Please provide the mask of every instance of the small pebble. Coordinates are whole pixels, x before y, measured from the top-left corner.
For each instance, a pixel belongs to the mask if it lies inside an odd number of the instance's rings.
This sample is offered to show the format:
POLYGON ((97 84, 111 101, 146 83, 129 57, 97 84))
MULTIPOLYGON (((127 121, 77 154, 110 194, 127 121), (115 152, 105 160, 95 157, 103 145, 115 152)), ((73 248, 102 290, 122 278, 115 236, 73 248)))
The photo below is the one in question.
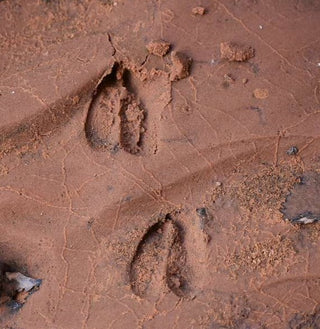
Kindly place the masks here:
POLYGON ((298 152, 299 151, 297 147, 295 146, 293 146, 289 148, 286 153, 291 156, 292 155, 296 155, 298 152))

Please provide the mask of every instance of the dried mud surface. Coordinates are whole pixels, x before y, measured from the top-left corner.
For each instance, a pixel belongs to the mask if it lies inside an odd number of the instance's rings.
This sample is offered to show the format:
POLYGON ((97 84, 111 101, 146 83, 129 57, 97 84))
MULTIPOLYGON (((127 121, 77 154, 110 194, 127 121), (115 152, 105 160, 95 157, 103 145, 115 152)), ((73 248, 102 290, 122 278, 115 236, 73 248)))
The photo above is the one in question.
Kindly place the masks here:
POLYGON ((152 329, 162 328, 243 329, 293 329, 320 328, 320 277, 320 213, 319 204, 320 176, 319 130, 320 122, 320 1, 228 0, 176 1, 112 0, 2 0, 0 4, 0 195, 0 288, 0 329, 118 329, 129 328, 152 329), (3 266, 42 282, 32 295, 25 291, 13 290, 3 266), (301 221, 314 221, 304 225, 301 221))

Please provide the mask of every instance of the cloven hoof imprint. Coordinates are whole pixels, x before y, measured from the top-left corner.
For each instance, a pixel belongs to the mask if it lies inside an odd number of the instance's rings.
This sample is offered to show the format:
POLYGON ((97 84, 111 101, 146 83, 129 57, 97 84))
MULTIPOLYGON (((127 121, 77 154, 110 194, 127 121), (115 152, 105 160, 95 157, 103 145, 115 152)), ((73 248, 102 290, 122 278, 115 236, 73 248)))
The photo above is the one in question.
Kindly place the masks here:
POLYGON ((183 228, 168 215, 165 218, 160 220, 151 226, 144 235, 139 243, 130 265, 129 274, 130 282, 132 291, 137 295, 141 297, 157 294, 166 287, 179 297, 187 297, 189 292, 189 284, 188 273, 186 263, 186 252, 183 243, 183 228))
POLYGON ((145 117, 145 112, 136 96, 130 90, 123 76, 132 74, 128 70, 123 68, 120 64, 115 64, 110 74, 105 77, 97 88, 95 95, 94 95, 89 108, 85 125, 85 134, 89 144, 92 148, 106 150, 115 153, 120 149, 132 154, 137 154, 141 152, 142 148, 142 139, 145 129, 143 125, 145 117))

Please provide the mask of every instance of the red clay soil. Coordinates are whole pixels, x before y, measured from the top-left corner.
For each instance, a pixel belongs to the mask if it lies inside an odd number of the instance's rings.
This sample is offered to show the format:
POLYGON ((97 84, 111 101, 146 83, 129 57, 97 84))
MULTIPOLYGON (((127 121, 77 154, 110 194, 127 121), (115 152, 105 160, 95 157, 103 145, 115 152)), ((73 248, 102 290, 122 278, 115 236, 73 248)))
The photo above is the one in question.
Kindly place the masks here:
POLYGON ((0 328, 7 329, 156 329, 161 328, 192 329, 303 329, 320 327, 320 250, 319 201, 320 143, 319 138, 320 116, 320 2, 316 0, 219 0, 159 0, 2 0, 0 4, 0 210, 0 263, 33 278, 42 279, 41 287, 30 296, 23 292, 8 296, 0 289, 0 328), (21 301, 23 307, 14 307, 21 301))

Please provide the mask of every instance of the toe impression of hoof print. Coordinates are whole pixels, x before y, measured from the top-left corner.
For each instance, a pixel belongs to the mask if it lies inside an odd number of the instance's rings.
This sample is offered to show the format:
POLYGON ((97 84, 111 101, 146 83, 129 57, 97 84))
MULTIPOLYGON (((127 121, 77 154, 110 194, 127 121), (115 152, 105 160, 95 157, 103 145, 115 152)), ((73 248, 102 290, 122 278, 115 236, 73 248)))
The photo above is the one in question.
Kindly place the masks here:
POLYGON ((119 64, 116 64, 111 73, 104 78, 97 88, 89 108, 85 125, 85 134, 90 146, 95 149, 105 149, 111 152, 116 152, 120 148, 129 153, 133 154, 137 154, 141 151, 142 137, 144 130, 143 124, 145 116, 145 113, 135 95, 129 91, 124 80, 124 74, 131 74, 128 70, 123 69, 119 64))
POLYGON ((189 285, 187 264, 186 263, 186 251, 183 245, 184 235, 183 229, 180 225, 176 223, 173 228, 172 238, 172 242, 170 246, 169 251, 167 262, 166 275, 166 279, 167 285, 172 292, 179 297, 187 297, 190 289, 189 285))
POLYGON ((34 279, 26 276, 19 272, 15 272, 8 266, 4 264, 0 264, 0 275, 0 318, 5 315, 19 310, 26 302, 29 296, 39 289, 42 283, 42 279, 34 279))
POLYGON ((179 297, 186 296, 188 284, 187 276, 185 272, 186 254, 182 244, 182 234, 179 226, 167 216, 166 218, 152 225, 147 231, 141 240, 136 250, 135 254, 131 263, 129 273, 132 292, 140 297, 157 296, 162 293, 168 288, 179 297))

